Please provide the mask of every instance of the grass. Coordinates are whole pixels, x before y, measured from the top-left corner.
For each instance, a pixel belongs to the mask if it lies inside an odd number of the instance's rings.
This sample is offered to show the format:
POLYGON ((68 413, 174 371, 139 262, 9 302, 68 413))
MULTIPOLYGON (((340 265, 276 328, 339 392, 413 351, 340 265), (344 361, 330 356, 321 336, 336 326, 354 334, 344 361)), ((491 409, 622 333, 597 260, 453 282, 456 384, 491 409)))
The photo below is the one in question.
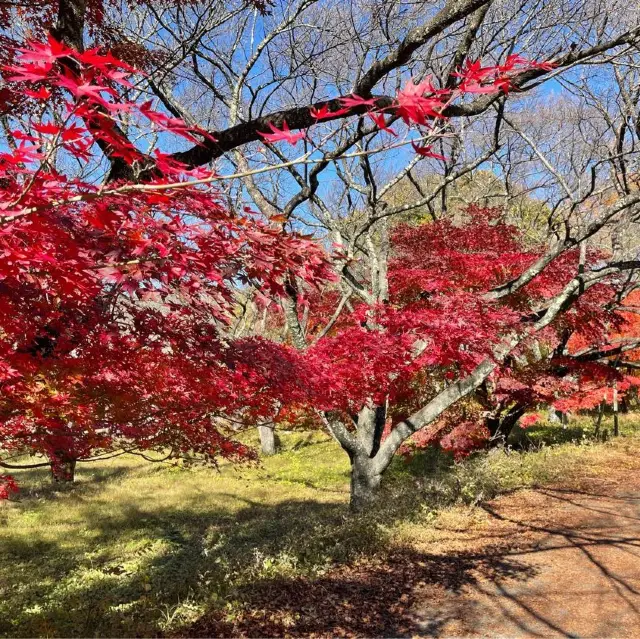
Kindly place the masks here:
MULTIPOLYGON (((585 468, 604 470, 628 448, 637 454, 640 439, 630 435, 633 420, 622 420, 626 436, 613 443, 595 444, 580 436, 577 443, 541 446, 527 452, 494 451, 454 465, 447 456, 433 452, 394 464, 386 481, 379 510, 355 518, 348 513, 348 459, 333 441, 321 434, 282 436, 283 452, 252 467, 221 466, 220 471, 147 464, 136 458, 120 458, 81 468, 76 486, 60 489, 50 483, 45 471, 25 471, 16 474, 23 488, 19 501, 0 504, 0 636, 134 636, 178 633, 211 609, 224 610, 231 619, 241 605, 238 593, 267 580, 321 576, 337 563, 351 561, 366 554, 383 554, 393 547, 437 543, 450 529, 481 525, 481 514, 468 506, 512 489, 556 482, 585 472, 585 468)), ((544 425, 553 436, 562 427, 544 425)))

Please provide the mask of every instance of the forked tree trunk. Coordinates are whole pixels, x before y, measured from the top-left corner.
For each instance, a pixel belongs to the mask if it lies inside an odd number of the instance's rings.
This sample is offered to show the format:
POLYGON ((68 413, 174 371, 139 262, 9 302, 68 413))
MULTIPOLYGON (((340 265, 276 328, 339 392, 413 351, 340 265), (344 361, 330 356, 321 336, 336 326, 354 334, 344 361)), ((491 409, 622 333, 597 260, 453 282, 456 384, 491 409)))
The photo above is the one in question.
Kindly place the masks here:
POLYGON ((371 458, 360 456, 352 456, 351 461, 350 507, 353 512, 360 512, 366 509, 375 502, 381 481, 381 474, 374 472, 371 458))
POLYGON ((76 459, 72 459, 70 460, 61 460, 51 465, 51 473, 53 481, 59 483, 73 483, 75 478, 76 459))
POLYGON ((261 445, 261 450, 264 455, 273 455, 277 453, 276 447, 275 428, 268 426, 259 426, 258 429, 261 445))
POLYGON ((526 412, 524 407, 515 406, 505 414, 498 417, 491 417, 486 419, 486 425, 490 433, 491 437, 488 445, 492 448, 501 445, 505 445, 510 434, 520 418, 526 412))

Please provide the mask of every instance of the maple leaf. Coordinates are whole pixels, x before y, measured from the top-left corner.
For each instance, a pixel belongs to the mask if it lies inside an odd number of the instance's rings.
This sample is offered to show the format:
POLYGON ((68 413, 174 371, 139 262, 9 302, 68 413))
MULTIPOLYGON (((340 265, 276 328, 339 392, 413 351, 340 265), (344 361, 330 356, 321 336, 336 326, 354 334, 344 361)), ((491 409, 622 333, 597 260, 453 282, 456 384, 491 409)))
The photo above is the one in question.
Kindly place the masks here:
POLYGON ((419 145, 412 141, 412 146, 415 152, 419 155, 425 157, 429 157, 445 161, 446 157, 442 155, 432 151, 432 145, 419 145))
POLYGON ((113 70, 104 71, 104 75, 111 80, 116 82, 119 84, 128 88, 134 88, 134 86, 127 78, 130 76, 127 73, 113 70))
POLYGON ((493 66, 483 67, 480 60, 473 61, 469 59, 466 63, 462 70, 454 72, 452 75, 465 79, 468 82, 479 83, 487 79, 495 76, 498 69, 498 66, 493 66))
POLYGON ((2 69, 12 72, 16 74, 7 78, 7 82, 35 82, 43 80, 47 78, 52 68, 51 64, 44 65, 26 64, 27 65, 17 66, 8 65, 2 66, 2 69))
POLYGON ((442 117, 441 112, 444 105, 450 94, 449 90, 438 90, 434 88, 431 82, 431 78, 427 77, 420 83, 414 83, 413 79, 409 80, 405 85, 398 93, 396 98, 398 103, 397 113, 401 116, 406 123, 414 122, 420 124, 426 124, 428 119, 432 119, 442 117), (428 93, 430 97, 425 97, 428 93))
POLYGON ((46 100, 51 97, 51 92, 45 87, 41 87, 37 90, 27 89, 24 90, 25 95, 40 100, 46 100))
POLYGON ((66 126, 61 133, 61 137, 64 142, 72 142, 76 141, 81 140, 86 133, 88 133, 87 129, 79 126, 75 124, 71 124, 66 126))
POLYGON ((336 117, 348 113, 350 109, 346 108, 339 109, 335 111, 330 111, 329 106, 326 104, 319 109, 312 107, 310 109, 310 113, 312 117, 318 120, 326 119, 336 117))
POLYGON ((197 133, 208 139, 215 142, 215 138, 211 134, 200 128, 187 125, 184 121, 178 118, 170 117, 160 112, 156 111, 151 108, 151 101, 143 103, 139 108, 139 111, 152 122, 165 130, 179 135, 194 142, 199 143, 199 140, 193 137, 193 133, 197 133))
POLYGON ((355 94, 349 95, 351 96, 341 97, 339 100, 343 106, 349 108, 365 106, 374 107, 377 101, 373 98, 366 99, 359 96, 355 94))
POLYGON ((9 132, 14 139, 19 140, 33 142, 37 142, 38 138, 34 136, 25 133, 19 130, 13 130, 9 132))
POLYGON ((283 121, 281 130, 276 127, 271 123, 267 123, 272 132, 272 133, 257 132, 261 137, 267 141, 273 143, 280 141, 285 141, 295 146, 299 140, 303 139, 306 135, 306 131, 302 131, 295 133, 291 132, 286 121, 283 121))
POLYGON ((36 146, 27 146, 23 140, 29 140, 24 136, 17 148, 10 153, 0 153, 0 159, 7 163, 14 166, 23 163, 28 163, 36 161, 43 158, 43 155, 36 146))
POLYGON ((550 71, 558 67, 559 63, 552 61, 543 61, 541 62, 528 60, 528 68, 535 68, 543 70, 550 71))
POLYGON ((368 114, 369 116, 381 131, 386 131, 392 135, 397 137, 397 133, 387 125, 384 114, 380 113, 370 112, 368 114))
POLYGON ((498 67, 502 73, 514 70, 518 66, 528 69, 540 69, 550 71, 557 67, 557 63, 550 61, 541 61, 541 62, 528 59, 518 54, 510 54, 507 58, 504 64, 498 67))
POLYGON ((111 69, 121 68, 131 74, 138 73, 142 73, 130 65, 117 58, 110 52, 102 53, 99 47, 80 52, 75 52, 75 56, 78 61, 89 67, 99 69, 104 72, 110 72, 111 69))
POLYGON ((20 63, 32 63, 41 65, 50 68, 57 60, 74 54, 73 50, 57 40, 48 34, 47 42, 29 41, 28 47, 15 49, 20 52, 20 63))
POLYGON ((64 77, 58 79, 57 84, 62 87, 65 88, 78 98, 88 98, 104 107, 108 109, 113 108, 113 103, 110 103, 103 98, 101 94, 104 93, 116 97, 117 94, 113 88, 97 84, 91 84, 87 82, 83 82, 82 79, 74 77, 64 77))
POLYGON ((31 125, 33 129, 42 134, 49 135, 55 135, 60 133, 60 127, 52 122, 47 123, 36 123, 31 125))

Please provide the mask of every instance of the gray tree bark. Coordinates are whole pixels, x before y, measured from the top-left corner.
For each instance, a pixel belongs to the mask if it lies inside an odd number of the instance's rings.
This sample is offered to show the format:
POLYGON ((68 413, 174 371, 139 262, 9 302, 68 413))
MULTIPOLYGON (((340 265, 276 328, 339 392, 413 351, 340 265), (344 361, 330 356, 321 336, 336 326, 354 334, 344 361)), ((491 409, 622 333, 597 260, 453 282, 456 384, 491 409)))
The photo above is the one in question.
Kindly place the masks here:
POLYGON ((275 429, 270 426, 259 426, 258 429, 260 440, 262 453, 265 455, 272 455, 276 454, 277 450, 275 434, 275 429))
POLYGON ((375 502, 380 484, 382 475, 376 472, 374 465, 369 457, 360 455, 351 456, 350 506, 352 512, 361 512, 367 509, 375 502))

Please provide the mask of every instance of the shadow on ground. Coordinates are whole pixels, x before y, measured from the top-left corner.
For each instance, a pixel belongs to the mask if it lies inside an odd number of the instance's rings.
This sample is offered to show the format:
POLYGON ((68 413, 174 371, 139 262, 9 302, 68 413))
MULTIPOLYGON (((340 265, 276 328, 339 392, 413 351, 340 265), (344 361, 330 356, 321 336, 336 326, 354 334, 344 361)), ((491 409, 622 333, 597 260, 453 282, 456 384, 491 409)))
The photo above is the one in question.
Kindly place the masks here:
POLYGON ((418 611, 416 633, 431 636, 460 634, 519 637, 636 637, 640 626, 640 500, 637 494, 608 494, 598 491, 578 491, 546 488, 537 490, 528 500, 535 502, 536 512, 532 513, 522 495, 482 506, 497 525, 514 530, 514 542, 529 539, 522 547, 506 549, 502 555, 504 560, 516 560, 530 576, 520 582, 498 574, 490 579, 481 579, 463 590, 462 596, 445 596, 436 611, 425 605, 418 611), (433 620, 441 617, 445 611, 452 623, 438 630, 433 628, 433 620))
POLYGON ((477 539, 469 540, 470 547, 485 545, 484 552, 450 552, 440 555, 406 550, 391 553, 384 558, 336 568, 321 578, 262 581, 236 593, 243 606, 231 621, 220 611, 206 615, 181 633, 190 636, 408 636, 451 636, 470 635, 524 637, 635 637, 640 626, 640 501, 635 495, 608 495, 597 492, 542 489, 525 497, 516 494, 483 507, 493 520, 477 539))
MULTIPOLYGON (((220 611, 205 616, 182 633, 189 636, 307 636, 312 635, 335 636, 413 636, 419 627, 416 622, 415 607, 426 594, 422 591, 437 586, 459 594, 463 588, 477 583, 481 579, 498 579, 523 580, 532 576, 533 571, 517 559, 497 553, 456 553, 444 556, 406 550, 393 552, 382 561, 376 560, 333 570, 329 575, 315 579, 274 580, 251 586, 237 593, 244 607, 231 622, 220 611)), ((422 631, 436 636, 452 618, 446 613, 419 626, 422 631)))
MULTIPOLYGON (((310 636, 455 636, 481 634, 495 636, 635 636, 640 625, 638 594, 640 590, 640 507, 638 486, 627 486, 627 494, 617 494, 608 485, 580 491, 547 488, 511 494, 484 505, 484 521, 459 532, 454 528, 435 530, 429 539, 406 538, 406 548, 389 544, 400 525, 419 534, 425 530, 425 506, 434 486, 422 485, 417 476, 403 474, 395 494, 392 481, 378 511, 358 518, 348 514, 345 495, 328 482, 324 491, 307 485, 301 473, 287 473, 286 480, 244 471, 212 478, 203 473, 159 472, 112 466, 67 492, 35 486, 19 505, 14 529, 0 521, 0 636, 9 636, 310 636)), ((342 470, 336 469, 333 476, 340 482, 342 470)))
MULTIPOLYGON (((406 506, 374 516, 352 517, 344 503, 325 503, 314 500, 287 500, 270 506, 232 494, 218 494, 218 498, 241 504, 233 511, 210 507, 195 508, 191 500, 180 507, 153 508, 137 495, 107 504, 96 497, 96 484, 79 485, 72 496, 75 510, 74 528, 66 534, 54 528, 66 525, 63 512, 48 533, 3 537, 0 558, 6 569, 0 572, 0 594, 12 592, 12 597, 0 602, 0 636, 158 636, 169 631, 184 636, 280 636, 284 634, 391 635, 411 633, 421 589, 435 585, 455 593, 481 579, 527 579, 534 572, 517 558, 505 556, 501 551, 469 552, 441 555, 405 550, 387 551, 386 540, 395 520, 411 515, 406 506), (77 519, 90 523, 85 531, 77 528, 77 519), (366 557, 366 561, 349 562, 355 556, 366 557)), ((430 627, 435 633, 447 619, 433 621, 430 627)), ((120 481, 116 473, 110 481, 120 481)))

